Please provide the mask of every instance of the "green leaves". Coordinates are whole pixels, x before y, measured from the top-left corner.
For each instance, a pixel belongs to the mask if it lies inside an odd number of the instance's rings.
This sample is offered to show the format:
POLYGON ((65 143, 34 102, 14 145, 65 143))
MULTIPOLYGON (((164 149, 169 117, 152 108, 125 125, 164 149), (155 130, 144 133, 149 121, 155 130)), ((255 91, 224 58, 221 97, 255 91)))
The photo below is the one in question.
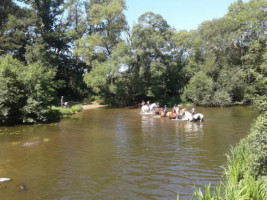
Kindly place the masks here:
POLYGON ((99 93, 105 89, 107 85, 108 75, 110 72, 110 68, 107 62, 102 63, 94 62, 92 70, 88 73, 84 75, 84 80, 86 84, 94 90, 94 92, 99 93))
POLYGON ((201 105, 210 106, 212 105, 212 97, 214 93, 214 83, 212 79, 202 72, 199 72, 191 79, 184 92, 183 97, 184 101, 188 100, 192 102, 197 105, 201 105))
POLYGON ((49 120, 47 117, 50 111, 49 106, 54 102, 56 85, 53 80, 55 76, 55 72, 44 67, 37 63, 27 66, 22 65, 19 61, 14 59, 10 55, 5 57, 0 57, 0 83, 1 81, 0 90, 0 123, 5 124, 27 123, 44 122, 49 120))
MULTIPOLYGON (((266 11, 267 5, 266 1, 258 0, 252 0, 246 3, 240 0, 229 6, 229 12, 222 18, 204 22, 199 26, 198 31, 193 34, 189 43, 189 47, 186 67, 184 69, 186 76, 189 80, 188 86, 183 96, 186 101, 198 102, 198 104, 203 105, 217 106, 221 105, 229 105, 237 103, 252 103, 256 95, 263 95, 267 93, 266 84, 266 74, 262 67, 267 65, 265 63, 266 43, 266 11), (206 96, 207 104, 201 103, 201 100, 192 100, 192 95, 190 91, 195 91, 192 86, 198 87, 197 83, 193 80, 200 69, 209 78, 214 82, 213 91, 206 96)), ((179 34, 182 36, 185 34, 179 34)))

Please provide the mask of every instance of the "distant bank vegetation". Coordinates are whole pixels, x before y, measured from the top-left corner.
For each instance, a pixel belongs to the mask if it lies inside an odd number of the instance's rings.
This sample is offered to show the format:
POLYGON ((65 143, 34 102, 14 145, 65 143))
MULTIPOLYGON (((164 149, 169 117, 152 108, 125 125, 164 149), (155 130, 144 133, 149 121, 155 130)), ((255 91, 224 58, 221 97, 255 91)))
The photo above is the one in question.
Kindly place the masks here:
POLYGON ((145 13, 139 17, 138 21, 130 30, 124 14, 126 7, 126 0, 48 0, 43 3, 31 0, 19 4, 13 0, 3 0, 0 7, 0 124, 7 124, 46 122, 51 120, 54 113, 51 107, 59 104, 60 96, 64 96, 66 101, 71 100, 81 101, 86 98, 94 97, 100 100, 105 104, 124 106, 136 104, 144 99, 154 101, 171 106, 175 103, 181 102, 204 106, 228 106, 236 104, 252 104, 258 97, 267 95, 267 39, 266 35, 267 7, 267 0, 252 0, 245 2, 238 0, 229 7, 228 11, 224 17, 203 22, 196 30, 186 31, 173 29, 162 16, 151 12, 145 13))

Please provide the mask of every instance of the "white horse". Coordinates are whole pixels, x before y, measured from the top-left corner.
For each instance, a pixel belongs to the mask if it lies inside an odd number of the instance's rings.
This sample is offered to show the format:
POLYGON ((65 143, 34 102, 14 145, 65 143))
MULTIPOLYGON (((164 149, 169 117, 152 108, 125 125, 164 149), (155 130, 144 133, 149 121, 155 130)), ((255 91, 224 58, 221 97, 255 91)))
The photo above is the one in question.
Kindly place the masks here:
POLYGON ((154 111, 158 108, 158 104, 154 103, 149 106, 147 105, 144 105, 141 107, 142 113, 148 113, 154 111))
POLYGON ((204 121, 204 115, 200 113, 196 113, 198 114, 194 114, 193 117, 193 121, 200 121, 200 122, 204 121))
POLYGON ((204 115, 200 113, 194 114, 195 110, 193 107, 192 110, 193 121, 200 121, 200 122, 204 121, 204 115))
POLYGON ((184 111, 182 119, 184 121, 191 121, 189 122, 193 121, 193 118, 192 113, 188 112, 189 111, 184 111))
POLYGON ((187 121, 194 122, 198 121, 202 122, 204 119, 204 115, 200 113, 194 114, 195 110, 196 109, 192 108, 192 112, 191 113, 187 111, 185 111, 183 116, 182 119, 182 120, 187 121))

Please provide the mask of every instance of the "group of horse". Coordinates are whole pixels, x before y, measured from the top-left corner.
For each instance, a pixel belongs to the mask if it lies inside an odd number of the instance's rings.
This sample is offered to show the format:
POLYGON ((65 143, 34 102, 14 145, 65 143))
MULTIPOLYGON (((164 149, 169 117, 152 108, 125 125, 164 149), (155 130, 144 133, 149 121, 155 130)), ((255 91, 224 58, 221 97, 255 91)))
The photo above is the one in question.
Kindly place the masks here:
POLYGON ((152 113, 154 113, 161 116, 162 117, 167 117, 170 119, 179 119, 185 121, 195 122, 200 121, 200 122, 204 121, 204 115, 200 113, 195 114, 195 110, 196 109, 192 108, 190 113, 187 109, 187 108, 180 109, 180 108, 175 109, 174 108, 172 112, 165 112, 164 108, 160 108, 158 103, 153 103, 150 105, 144 105, 141 107, 142 113, 154 114, 152 113))

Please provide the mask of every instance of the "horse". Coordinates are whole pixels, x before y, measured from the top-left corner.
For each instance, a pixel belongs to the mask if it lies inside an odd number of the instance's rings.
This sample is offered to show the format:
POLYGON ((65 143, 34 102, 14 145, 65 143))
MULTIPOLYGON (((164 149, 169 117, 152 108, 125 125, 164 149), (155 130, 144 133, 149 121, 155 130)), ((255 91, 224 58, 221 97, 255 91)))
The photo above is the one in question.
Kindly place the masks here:
POLYGON ((195 110, 196 109, 192 108, 191 113, 187 111, 184 112, 184 117, 183 115, 182 120, 186 121, 195 122, 200 121, 201 123, 204 119, 204 115, 200 113, 194 114, 195 110))
POLYGON ((154 103, 152 104, 148 106, 149 105, 144 105, 141 107, 142 113, 148 113, 154 111, 157 107, 158 109, 158 104, 154 103))
POLYGON ((204 121, 204 115, 200 113, 196 113, 198 114, 194 114, 193 117, 193 121, 200 121, 200 122, 204 121))
POLYGON ((157 115, 161 115, 162 112, 163 114, 164 109, 162 108, 157 108, 159 109, 155 111, 156 116, 157 115))
POLYGON ((182 119, 185 114, 185 111, 187 111, 187 108, 182 109, 180 110, 177 108, 175 113, 173 114, 176 114, 176 118, 172 118, 175 119, 182 119))
POLYGON ((189 111, 184 111, 183 115, 181 119, 184 121, 191 121, 189 122, 193 121, 193 118, 192 113, 188 112, 189 111))
POLYGON ((171 112, 168 116, 169 119, 176 119, 178 116, 178 114, 174 112, 171 112))

